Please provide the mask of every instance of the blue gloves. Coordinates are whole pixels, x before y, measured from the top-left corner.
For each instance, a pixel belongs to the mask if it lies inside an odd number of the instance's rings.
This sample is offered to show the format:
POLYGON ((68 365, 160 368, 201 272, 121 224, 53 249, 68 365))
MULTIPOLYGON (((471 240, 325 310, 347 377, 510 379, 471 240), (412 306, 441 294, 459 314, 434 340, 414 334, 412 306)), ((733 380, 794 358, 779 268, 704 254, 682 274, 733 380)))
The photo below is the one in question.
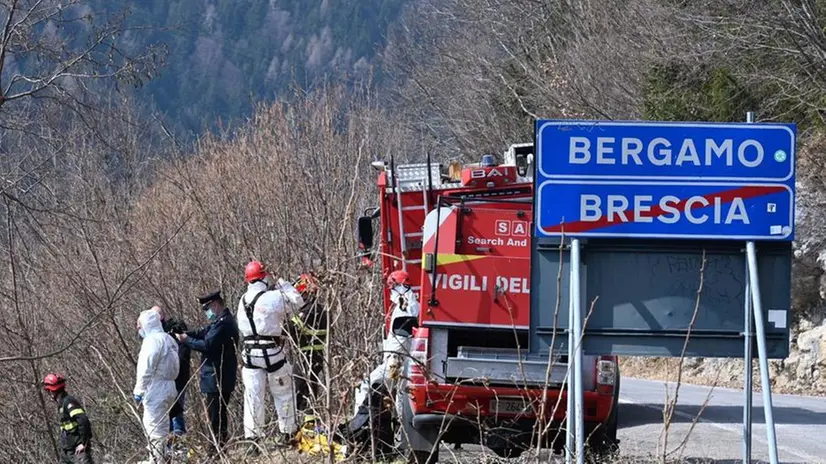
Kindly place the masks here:
POLYGON ((142 395, 133 394, 133 398, 138 406, 139 405, 140 405, 142 401, 142 395))

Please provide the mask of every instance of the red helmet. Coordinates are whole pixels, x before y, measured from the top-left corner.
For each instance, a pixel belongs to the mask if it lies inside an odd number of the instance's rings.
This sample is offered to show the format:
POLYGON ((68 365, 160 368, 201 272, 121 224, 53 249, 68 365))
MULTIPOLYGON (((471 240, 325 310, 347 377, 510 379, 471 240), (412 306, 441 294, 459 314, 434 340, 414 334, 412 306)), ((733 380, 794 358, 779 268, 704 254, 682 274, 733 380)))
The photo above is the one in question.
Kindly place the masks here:
POLYGON ((58 374, 51 373, 45 376, 43 383, 45 390, 53 392, 59 391, 64 389, 66 385, 65 379, 62 375, 58 374))
POLYGON ((256 260, 254 260, 249 262, 246 266, 245 271, 245 282, 249 283, 256 280, 260 280, 264 278, 267 274, 266 269, 264 264, 256 260))
POLYGON ((406 271, 402 270, 392 271, 388 277, 386 282, 388 287, 392 288, 398 285, 409 285, 409 275, 406 271))
POLYGON ((309 293, 314 293, 318 288, 318 283, 315 277, 312 273, 305 273, 300 275, 296 282, 294 286, 298 292, 303 295, 309 293))

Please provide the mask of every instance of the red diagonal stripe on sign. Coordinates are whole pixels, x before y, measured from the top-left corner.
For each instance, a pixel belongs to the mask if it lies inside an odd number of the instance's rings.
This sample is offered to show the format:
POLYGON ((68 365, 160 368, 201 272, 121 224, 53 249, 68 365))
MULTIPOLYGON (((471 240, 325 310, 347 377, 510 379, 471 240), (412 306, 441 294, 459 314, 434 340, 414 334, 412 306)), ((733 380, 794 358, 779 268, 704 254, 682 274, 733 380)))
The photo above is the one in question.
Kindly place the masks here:
MULTIPOLYGON (((784 191, 786 187, 780 186, 748 186, 709 194, 701 196, 711 205, 715 198, 720 198, 723 204, 730 203, 736 198, 749 199, 784 191)), ((564 224, 556 225, 546 229, 549 232, 562 232, 564 227, 564 233, 572 233, 585 232, 610 226, 634 222, 633 215, 625 215, 629 218, 629 222, 608 222, 608 216, 603 216, 595 221, 578 221, 564 224)), ((664 209, 658 205, 652 206, 650 210, 642 212, 639 215, 643 217, 656 217, 665 213, 664 209)), ((684 210, 688 199, 684 199, 677 203, 671 203, 674 207, 684 210)), ((697 203, 690 210, 698 209, 704 207, 702 204, 697 203)), ((625 209, 626 212, 633 211, 630 209, 625 209)))

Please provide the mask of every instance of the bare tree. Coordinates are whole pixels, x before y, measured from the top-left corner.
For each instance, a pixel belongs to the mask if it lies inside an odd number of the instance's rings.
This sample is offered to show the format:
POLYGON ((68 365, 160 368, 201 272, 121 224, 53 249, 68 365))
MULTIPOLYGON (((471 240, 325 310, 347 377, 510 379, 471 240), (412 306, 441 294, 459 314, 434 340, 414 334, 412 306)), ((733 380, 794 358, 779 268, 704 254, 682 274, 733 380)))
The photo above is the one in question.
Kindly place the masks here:
POLYGON ((474 0, 451 0, 447 2, 420 0, 411 5, 384 57, 385 64, 400 87, 393 100, 413 122, 416 128, 449 153, 498 151, 508 144, 532 140, 534 119, 549 117, 632 118, 641 116, 646 72, 648 67, 686 45, 688 39, 672 16, 673 8, 655 0, 551 2, 474 0))

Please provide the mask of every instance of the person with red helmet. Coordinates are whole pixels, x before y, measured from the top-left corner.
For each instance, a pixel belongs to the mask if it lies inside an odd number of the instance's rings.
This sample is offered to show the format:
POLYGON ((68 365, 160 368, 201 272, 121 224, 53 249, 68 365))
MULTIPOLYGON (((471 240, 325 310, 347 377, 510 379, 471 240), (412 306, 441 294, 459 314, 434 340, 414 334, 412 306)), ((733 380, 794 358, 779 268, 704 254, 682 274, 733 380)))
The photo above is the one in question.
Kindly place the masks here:
POLYGON ((410 344, 413 336, 413 329, 418 326, 420 307, 416 294, 412 291, 408 273, 403 270, 396 270, 389 275, 385 283, 390 290, 390 298, 392 303, 392 310, 390 316, 390 326, 383 342, 383 355, 382 362, 370 374, 368 380, 362 382, 356 395, 355 409, 357 415, 360 406, 368 400, 371 390, 386 382, 392 384, 397 378, 404 363, 409 357, 410 344))
POLYGON ((251 260, 245 267, 245 282, 248 284, 257 281, 261 280, 261 281, 265 280, 269 276, 263 263, 257 260, 251 260))
POLYGON ((297 396, 297 410, 308 414, 311 407, 310 401, 317 398, 321 384, 324 359, 324 351, 327 345, 327 311, 317 299, 318 283, 316 276, 311 273, 305 273, 300 275, 293 285, 305 301, 305 306, 291 318, 290 335, 298 349, 299 359, 295 380, 297 396))
POLYGON ((43 380, 43 387, 57 404, 60 424, 60 431, 61 463, 93 464, 91 441, 93 436, 91 423, 80 401, 66 392, 66 380, 61 374, 49 373, 43 380))
MULTIPOLYGON (((293 385, 293 367, 285 356, 284 343, 288 321, 305 303, 299 292, 288 282, 279 278, 275 284, 268 283, 271 277, 264 264, 253 259, 245 267, 245 279, 247 290, 238 303, 237 324, 243 340, 243 357, 242 379, 244 386, 244 417, 243 422, 245 439, 257 441, 263 438, 265 420, 265 397, 268 389, 274 399, 280 432, 275 439, 278 444, 284 446, 291 444, 298 427, 296 416, 296 401, 293 385)), ((250 449, 250 454, 256 454, 259 448, 255 446, 250 449)))

